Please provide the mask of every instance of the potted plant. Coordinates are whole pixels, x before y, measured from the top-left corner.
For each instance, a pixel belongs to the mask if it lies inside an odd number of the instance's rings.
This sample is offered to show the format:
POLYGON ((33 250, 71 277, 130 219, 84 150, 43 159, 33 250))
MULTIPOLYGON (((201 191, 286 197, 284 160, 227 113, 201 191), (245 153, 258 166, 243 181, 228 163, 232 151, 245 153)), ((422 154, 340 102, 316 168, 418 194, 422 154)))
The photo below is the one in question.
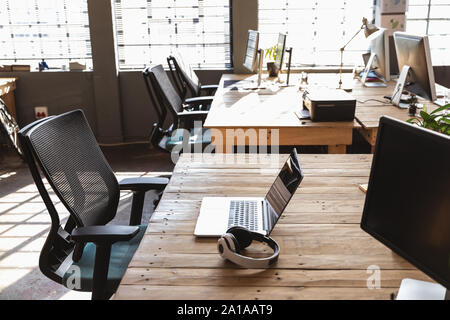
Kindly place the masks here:
POLYGON ((269 77, 278 77, 279 71, 280 71, 276 65, 275 62, 277 59, 277 55, 280 54, 280 50, 278 44, 275 45, 269 48, 265 49, 265 58, 268 58, 269 60, 267 63, 267 69, 269 73, 269 77))
POLYGON ((450 104, 443 105, 445 106, 440 107, 429 113, 427 112, 426 107, 419 113, 421 117, 414 117, 407 120, 407 122, 429 129, 448 135, 450 135, 450 104))
POLYGON ((409 108, 408 107, 409 115, 410 116, 415 116, 417 111, 417 103, 418 99, 417 98, 413 93, 408 100, 409 108))

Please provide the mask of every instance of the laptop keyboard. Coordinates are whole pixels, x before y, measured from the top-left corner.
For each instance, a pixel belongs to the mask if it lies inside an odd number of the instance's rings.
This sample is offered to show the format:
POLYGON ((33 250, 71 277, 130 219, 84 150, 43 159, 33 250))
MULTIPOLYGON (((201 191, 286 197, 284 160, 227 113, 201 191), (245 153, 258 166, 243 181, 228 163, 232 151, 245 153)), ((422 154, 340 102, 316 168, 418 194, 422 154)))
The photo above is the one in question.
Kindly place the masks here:
POLYGON ((258 231, 258 214, 257 210, 258 206, 258 201, 237 200, 232 200, 230 203, 230 208, 228 224, 228 228, 235 226, 241 226, 246 228, 251 231, 258 231))

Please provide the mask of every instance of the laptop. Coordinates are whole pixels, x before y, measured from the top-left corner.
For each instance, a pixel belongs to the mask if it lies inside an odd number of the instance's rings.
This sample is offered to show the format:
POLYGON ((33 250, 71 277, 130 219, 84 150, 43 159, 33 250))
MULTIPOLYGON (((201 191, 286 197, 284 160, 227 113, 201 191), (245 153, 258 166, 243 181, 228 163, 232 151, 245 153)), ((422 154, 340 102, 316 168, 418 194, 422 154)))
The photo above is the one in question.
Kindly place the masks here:
POLYGON ((222 235, 232 226, 241 226, 264 235, 269 235, 303 179, 303 175, 298 160, 296 149, 294 148, 265 197, 207 197, 203 198, 194 233, 196 237, 218 237, 222 235))

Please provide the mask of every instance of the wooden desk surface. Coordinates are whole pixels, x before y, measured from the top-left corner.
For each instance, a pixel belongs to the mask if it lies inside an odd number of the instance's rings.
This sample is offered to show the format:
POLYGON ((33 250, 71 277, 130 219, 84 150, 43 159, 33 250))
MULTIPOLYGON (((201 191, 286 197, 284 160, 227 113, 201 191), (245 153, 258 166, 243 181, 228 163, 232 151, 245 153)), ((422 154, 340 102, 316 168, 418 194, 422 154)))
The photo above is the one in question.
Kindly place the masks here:
MULTIPOLYGON (((340 122, 313 122, 309 120, 301 120, 293 113, 301 108, 302 104, 302 94, 298 89, 298 74, 291 75, 290 83, 296 86, 284 87, 272 95, 268 94, 260 94, 248 90, 244 91, 230 90, 231 86, 224 88, 224 81, 231 80, 257 80, 257 75, 229 74, 224 74, 221 79, 218 89, 216 93, 204 126, 208 128, 271 128, 294 127, 328 127, 337 128, 360 127, 356 121, 340 122)), ((264 74, 263 78, 268 76, 264 74)))
MULTIPOLYGON (((267 165, 272 155, 235 155, 240 164, 225 163, 221 160, 196 160, 192 154, 183 154, 176 166, 171 180, 150 222, 145 235, 115 295, 115 299, 346 299, 389 299, 392 292, 396 293, 402 279, 407 277, 422 280, 431 281, 427 276, 360 229, 359 225, 365 196, 358 188, 359 183, 367 183, 372 155, 299 155, 305 178, 272 233, 272 237, 279 243, 281 250, 279 261, 272 268, 261 270, 239 268, 229 262, 222 260, 217 252, 217 239, 207 238, 196 239, 193 234, 202 198, 206 196, 264 196, 288 155, 280 155, 275 166, 267 165), (369 290, 367 286, 367 268, 374 265, 381 268, 381 288, 369 290)), ((260 245, 259 248, 250 248, 249 253, 255 255, 255 250, 269 249, 260 245)))
MULTIPOLYGON (((402 109, 387 102, 383 103, 386 99, 382 98, 387 95, 392 96, 396 81, 392 80, 388 82, 388 86, 384 88, 368 88, 363 86, 361 82, 355 80, 353 87, 352 95, 358 100, 365 101, 365 103, 357 102, 355 116, 361 127, 360 131, 367 141, 371 144, 372 148, 375 146, 378 129, 379 119, 383 116, 389 116, 400 120, 405 121, 412 117, 408 113, 408 109, 402 109), (368 100, 371 99, 380 100, 381 102, 372 100, 368 100)), ((423 104, 429 112, 439 107, 439 106, 418 96, 418 103, 423 104)), ((437 85, 437 88, 442 88, 442 86, 437 85)), ((420 109, 418 109, 417 114, 419 114, 420 109)))
POLYGON ((274 94, 261 94, 247 90, 243 91, 230 90, 232 86, 224 89, 224 80, 255 80, 258 76, 252 75, 224 74, 222 78, 203 127, 211 128, 213 142, 216 146, 216 151, 222 151, 229 152, 228 145, 253 144, 247 140, 240 142, 236 139, 227 138, 227 129, 255 129, 258 140, 257 145, 272 145, 271 136, 275 136, 273 130, 277 130, 277 144, 282 145, 327 145, 329 153, 345 153, 345 147, 352 144, 352 130, 361 127, 356 120, 345 122, 313 122, 309 120, 301 120, 293 113, 302 109, 302 94, 298 89, 298 74, 292 75, 291 82, 294 86, 281 88, 274 94), (260 129, 266 130, 264 134, 259 133, 260 129))
MULTIPOLYGON (((373 147, 376 141, 379 119, 384 115, 405 121, 410 118, 407 109, 401 109, 388 103, 384 96, 392 95, 396 80, 391 80, 386 88, 376 88, 364 87, 360 81, 353 79, 351 74, 344 74, 344 86, 353 89, 351 94, 358 100, 356 108, 354 122, 323 122, 301 121, 292 113, 301 107, 301 92, 297 91, 299 74, 292 74, 291 83, 297 86, 281 89, 276 95, 260 95, 256 93, 233 91, 223 88, 224 80, 256 79, 256 75, 241 75, 227 74, 222 77, 219 89, 216 94, 209 114, 205 122, 205 127, 219 129, 234 128, 280 128, 280 145, 287 144, 309 145, 313 144, 322 145, 328 145, 351 144, 345 131, 348 128, 359 130, 365 138, 373 147), (334 128, 335 134, 329 135, 334 128), (289 133, 283 137, 284 131, 289 133), (304 131, 309 127, 311 131, 304 131)), ((309 74, 309 84, 334 87, 338 82, 338 75, 329 73, 309 74)), ((429 111, 436 109, 438 106, 419 97, 419 103, 426 105, 429 111)), ((443 88, 438 84, 436 88, 443 88)))

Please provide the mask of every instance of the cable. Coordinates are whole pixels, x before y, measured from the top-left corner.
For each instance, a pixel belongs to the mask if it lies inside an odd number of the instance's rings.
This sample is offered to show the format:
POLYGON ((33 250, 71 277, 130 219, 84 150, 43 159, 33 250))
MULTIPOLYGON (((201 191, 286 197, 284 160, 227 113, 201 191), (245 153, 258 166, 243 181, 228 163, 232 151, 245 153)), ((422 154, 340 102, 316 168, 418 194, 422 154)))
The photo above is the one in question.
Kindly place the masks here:
POLYGON ((358 100, 356 101, 363 104, 369 101, 373 101, 382 103, 382 106, 392 105, 390 104, 392 103, 376 99, 368 99, 366 100, 358 100))

